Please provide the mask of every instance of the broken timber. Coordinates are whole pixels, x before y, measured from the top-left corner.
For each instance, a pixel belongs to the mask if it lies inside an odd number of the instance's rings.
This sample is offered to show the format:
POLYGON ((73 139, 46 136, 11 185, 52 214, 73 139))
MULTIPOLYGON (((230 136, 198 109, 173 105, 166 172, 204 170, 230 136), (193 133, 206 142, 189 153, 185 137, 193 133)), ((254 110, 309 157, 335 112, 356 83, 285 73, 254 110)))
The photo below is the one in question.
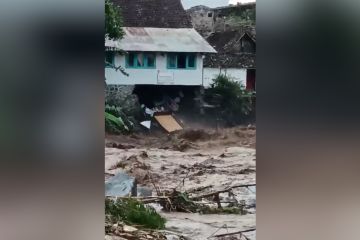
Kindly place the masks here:
MULTIPOLYGON (((207 198, 213 196, 217 196, 221 193, 229 192, 230 191, 235 188, 247 187, 256 186, 256 184, 243 184, 241 185, 235 185, 225 189, 214 192, 201 195, 192 197, 190 199, 194 201, 194 200, 198 200, 203 198, 207 198)), ((169 196, 163 195, 165 196, 161 196, 143 197, 132 197, 132 198, 142 202, 145 204, 152 203, 154 203, 166 200, 166 201, 170 201, 171 196, 169 196)), ((111 197, 117 199, 126 199, 130 197, 118 197, 108 196, 106 197, 111 197)), ((216 201, 219 202, 220 202, 220 200, 216 201)))
POLYGON ((248 187, 252 186, 256 186, 256 184, 245 184, 241 185, 235 185, 223 190, 221 190, 214 192, 201 195, 192 197, 191 199, 193 200, 197 200, 198 199, 210 197, 215 195, 215 196, 221 193, 229 192, 230 191, 235 188, 248 187))
POLYGON ((184 129, 181 126, 172 115, 168 114, 166 115, 158 115, 154 116, 154 117, 159 124, 169 133, 180 130, 184 129))

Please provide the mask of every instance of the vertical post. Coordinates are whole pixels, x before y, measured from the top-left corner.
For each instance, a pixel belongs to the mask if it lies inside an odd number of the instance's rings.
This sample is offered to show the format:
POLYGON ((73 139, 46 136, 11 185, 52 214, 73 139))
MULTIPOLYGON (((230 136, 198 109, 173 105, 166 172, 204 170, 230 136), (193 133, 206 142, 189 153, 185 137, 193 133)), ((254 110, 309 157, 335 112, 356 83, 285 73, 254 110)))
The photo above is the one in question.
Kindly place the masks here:
POLYGON ((205 56, 204 55, 200 56, 202 57, 201 68, 202 66, 202 85, 204 88, 204 62, 203 64, 205 56))

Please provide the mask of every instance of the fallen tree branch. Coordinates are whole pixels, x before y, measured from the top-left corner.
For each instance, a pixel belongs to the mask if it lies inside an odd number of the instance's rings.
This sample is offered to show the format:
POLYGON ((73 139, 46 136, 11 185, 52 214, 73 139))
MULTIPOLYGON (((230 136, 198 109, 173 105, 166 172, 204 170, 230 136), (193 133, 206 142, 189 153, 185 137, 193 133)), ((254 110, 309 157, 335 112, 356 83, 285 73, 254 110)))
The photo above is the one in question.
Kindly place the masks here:
POLYGON ((239 234, 242 234, 248 232, 256 231, 256 228, 252 228, 252 229, 245 230, 231 233, 221 234, 212 236, 211 238, 216 238, 228 236, 239 234))
POLYGON ((199 192, 204 190, 208 188, 212 188, 214 186, 212 185, 207 185, 209 186, 205 186, 192 189, 186 191, 189 193, 199 192))
POLYGON ((148 201, 152 202, 153 201, 155 202, 157 200, 166 199, 169 197, 165 196, 159 196, 143 197, 120 197, 106 196, 106 198, 115 199, 115 200, 120 199, 130 199, 128 198, 134 199, 138 201, 144 202, 148 201))
POLYGON ((205 194, 197 196, 192 197, 191 199, 194 200, 198 199, 205 198, 220 194, 221 193, 229 192, 230 191, 235 188, 248 187, 252 186, 256 186, 256 184, 245 184, 241 185, 238 185, 232 186, 226 189, 217 191, 215 192, 205 194))

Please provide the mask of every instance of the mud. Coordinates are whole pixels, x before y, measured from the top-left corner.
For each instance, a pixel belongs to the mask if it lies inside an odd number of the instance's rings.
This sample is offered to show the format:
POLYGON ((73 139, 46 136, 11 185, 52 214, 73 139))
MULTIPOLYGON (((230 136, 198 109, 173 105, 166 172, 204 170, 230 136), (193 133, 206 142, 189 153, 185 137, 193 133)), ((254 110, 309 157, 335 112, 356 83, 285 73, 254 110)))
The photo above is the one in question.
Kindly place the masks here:
MULTIPOLYGON (((235 185, 255 183, 256 166, 255 143, 255 128, 238 128, 222 129, 221 131, 211 130, 186 130, 180 133, 169 135, 164 134, 156 135, 111 136, 107 136, 105 154, 105 175, 110 176, 123 169, 130 175, 136 177, 139 184, 151 188, 157 187, 162 191, 171 190, 175 188, 179 191, 189 191, 196 195, 221 190, 235 185), (116 147, 118 144, 135 146, 133 148, 122 148, 116 147), (114 148, 111 143, 117 143, 114 148)), ((181 233, 190 239, 207 239, 214 231, 218 234, 233 232, 255 228, 255 214, 256 210, 255 195, 255 189, 237 188, 232 191, 237 201, 245 201, 249 213, 245 215, 205 215, 181 213, 161 213, 167 218, 167 229, 174 232, 181 233)), ((223 201, 230 201, 232 197, 225 193, 219 195, 223 201)), ((250 239, 255 239, 255 232, 250 232, 245 235, 250 239)))
POLYGON ((212 134, 209 133, 202 129, 188 129, 190 130, 186 130, 182 131, 179 135, 179 138, 189 140, 189 141, 208 140, 212 139, 214 137, 218 136, 218 133, 212 134))
POLYGON ((244 147, 255 148, 256 142, 256 129, 253 125, 248 127, 225 128, 216 130, 203 128, 195 129, 185 129, 177 133, 169 134, 163 131, 157 131, 117 136, 119 135, 106 135, 105 142, 106 147, 123 149, 144 148, 154 148, 178 150, 176 149, 179 144, 185 144, 190 146, 184 150, 197 149, 206 149, 216 147, 242 146, 244 147))

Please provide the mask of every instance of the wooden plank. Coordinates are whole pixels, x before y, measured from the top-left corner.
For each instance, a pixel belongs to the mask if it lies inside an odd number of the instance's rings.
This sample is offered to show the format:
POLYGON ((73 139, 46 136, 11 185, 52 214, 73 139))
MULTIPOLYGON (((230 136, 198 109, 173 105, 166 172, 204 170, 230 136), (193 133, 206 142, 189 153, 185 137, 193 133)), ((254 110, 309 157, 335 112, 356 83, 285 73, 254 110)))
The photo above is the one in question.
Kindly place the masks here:
POLYGON ((178 130, 182 130, 183 129, 180 125, 174 118, 172 115, 159 115, 155 116, 155 118, 160 125, 168 132, 170 133, 178 130))

